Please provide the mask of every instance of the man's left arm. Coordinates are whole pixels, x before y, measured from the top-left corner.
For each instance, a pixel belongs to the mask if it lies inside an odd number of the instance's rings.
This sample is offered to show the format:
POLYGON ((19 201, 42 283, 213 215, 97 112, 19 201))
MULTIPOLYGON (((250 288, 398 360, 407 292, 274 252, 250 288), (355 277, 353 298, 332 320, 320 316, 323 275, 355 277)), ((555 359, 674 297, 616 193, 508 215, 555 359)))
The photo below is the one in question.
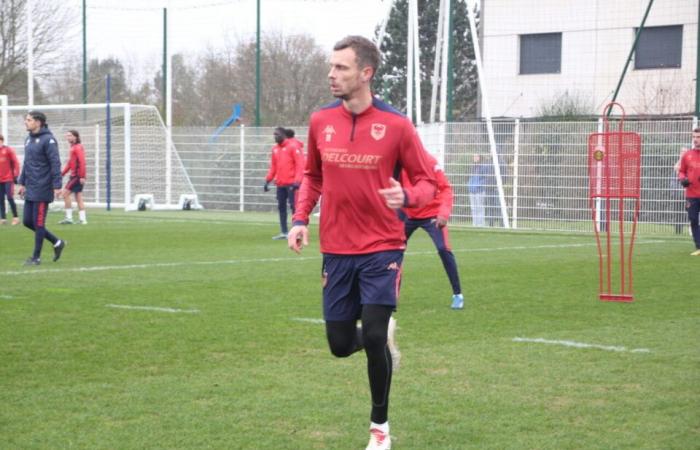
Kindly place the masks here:
POLYGON ((81 144, 80 149, 78 153, 78 175, 81 180, 81 182, 83 185, 86 178, 86 160, 84 148, 83 148, 81 144))
POLYGON ((54 137, 50 137, 47 142, 45 148, 46 155, 50 165, 50 171, 52 182, 52 186, 54 190, 60 190, 62 186, 61 164, 57 142, 54 137))

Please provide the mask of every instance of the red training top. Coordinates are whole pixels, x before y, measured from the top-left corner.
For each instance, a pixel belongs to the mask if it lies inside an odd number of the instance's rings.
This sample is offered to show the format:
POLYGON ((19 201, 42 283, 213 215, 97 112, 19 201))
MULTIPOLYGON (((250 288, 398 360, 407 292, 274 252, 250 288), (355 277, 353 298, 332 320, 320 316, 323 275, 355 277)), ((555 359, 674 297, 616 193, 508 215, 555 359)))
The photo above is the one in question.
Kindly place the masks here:
POLYGON ((14 179, 18 177, 20 173, 20 164, 15 152, 11 147, 2 145, 0 148, 0 183, 4 183, 14 181, 14 179))
POLYGON ((365 254, 381 251, 405 249, 404 225, 396 212, 388 207, 377 190, 390 187, 389 178, 399 179, 401 169, 405 170, 412 185, 404 187, 406 206, 421 206, 433 199, 436 187, 435 174, 415 128, 405 116, 384 102, 374 98, 371 106, 358 115, 347 110, 339 100, 312 114, 309 127, 307 163, 294 217, 295 225, 308 224, 308 217, 321 195, 320 236, 321 252, 333 254, 365 254))
MULTIPOLYGON (((451 214, 453 203, 453 194, 451 186, 444 172, 433 156, 428 155, 435 172, 437 183, 437 191, 433 200, 423 207, 413 208, 403 208, 409 219, 425 219, 439 217, 448 220, 451 214)), ((402 186, 410 186, 410 182, 404 170, 402 173, 402 186)))
POLYGON ((304 165, 305 164, 302 150, 291 140, 285 139, 282 143, 273 147, 271 153, 271 158, 269 170, 265 179, 267 183, 274 179, 277 186, 288 186, 297 183, 301 183, 303 175, 304 165))
POLYGON ((86 172, 85 153, 82 144, 76 143, 71 146, 69 159, 63 168, 61 174, 62 176, 69 172, 71 177, 86 178, 86 172))
POLYGON ((700 149, 690 149, 683 154, 678 175, 679 179, 687 178, 691 184, 685 188, 686 198, 700 198, 700 149))

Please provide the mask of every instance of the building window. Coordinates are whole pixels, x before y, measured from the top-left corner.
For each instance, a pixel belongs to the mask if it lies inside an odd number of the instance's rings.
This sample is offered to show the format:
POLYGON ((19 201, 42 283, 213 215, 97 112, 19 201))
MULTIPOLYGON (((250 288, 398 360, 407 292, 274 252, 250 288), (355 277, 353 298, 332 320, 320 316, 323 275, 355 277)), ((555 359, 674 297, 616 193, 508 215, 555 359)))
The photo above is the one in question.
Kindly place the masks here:
MULTIPOLYGON (((638 40, 635 55, 635 69, 681 68, 682 46, 682 35, 683 29, 682 25, 670 26, 648 27, 643 28, 638 40)), ((639 29, 634 29, 635 33, 639 29)))
POLYGON ((520 35, 520 74, 532 74, 561 73, 562 33, 542 33, 540 34, 534 34, 520 35))

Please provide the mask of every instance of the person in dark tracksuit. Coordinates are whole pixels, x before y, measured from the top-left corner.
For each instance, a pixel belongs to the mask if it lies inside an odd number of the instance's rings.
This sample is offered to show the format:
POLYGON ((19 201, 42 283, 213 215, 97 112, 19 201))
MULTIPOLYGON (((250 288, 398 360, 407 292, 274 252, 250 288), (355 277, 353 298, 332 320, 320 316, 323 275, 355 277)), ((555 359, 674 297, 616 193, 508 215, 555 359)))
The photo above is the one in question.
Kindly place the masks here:
POLYGON ((25 141, 25 149, 24 162, 18 182, 18 194, 25 199, 23 219, 23 225, 35 232, 35 243, 33 255, 25 261, 25 265, 39 265, 41 261, 40 257, 44 238, 53 244, 55 262, 59 259, 66 243, 51 233, 45 226, 46 218, 49 205, 60 192, 62 183, 61 172, 61 166, 57 142, 46 123, 46 116, 40 111, 30 111, 25 118, 25 126, 29 134, 25 141))

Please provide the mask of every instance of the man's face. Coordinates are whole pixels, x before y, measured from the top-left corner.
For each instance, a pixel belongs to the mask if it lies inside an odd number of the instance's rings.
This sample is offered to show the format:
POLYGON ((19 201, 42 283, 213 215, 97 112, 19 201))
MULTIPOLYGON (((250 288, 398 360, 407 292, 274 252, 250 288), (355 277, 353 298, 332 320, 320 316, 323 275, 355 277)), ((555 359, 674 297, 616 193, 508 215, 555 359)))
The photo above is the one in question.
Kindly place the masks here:
POLYGON ((281 144, 284 140, 285 139, 285 135, 280 131, 275 131, 273 134, 274 139, 277 144, 281 144))
POLYGON ((700 133, 697 132, 693 132, 692 136, 693 146, 694 149, 700 149, 700 133))
POLYGON ((28 115, 25 118, 25 126, 27 131, 34 133, 40 130, 41 126, 41 121, 34 119, 32 116, 28 115))
POLYGON ((66 132, 65 137, 69 144, 73 145, 74 143, 75 145, 76 140, 75 136, 71 133, 67 133, 66 132))
POLYGON ((331 93, 334 97, 348 100, 354 97, 355 93, 361 90, 369 81, 372 73, 372 69, 368 67, 361 69, 357 63, 355 51, 351 48, 345 48, 345 49, 334 51, 330 60, 330 69, 328 75, 331 93))

